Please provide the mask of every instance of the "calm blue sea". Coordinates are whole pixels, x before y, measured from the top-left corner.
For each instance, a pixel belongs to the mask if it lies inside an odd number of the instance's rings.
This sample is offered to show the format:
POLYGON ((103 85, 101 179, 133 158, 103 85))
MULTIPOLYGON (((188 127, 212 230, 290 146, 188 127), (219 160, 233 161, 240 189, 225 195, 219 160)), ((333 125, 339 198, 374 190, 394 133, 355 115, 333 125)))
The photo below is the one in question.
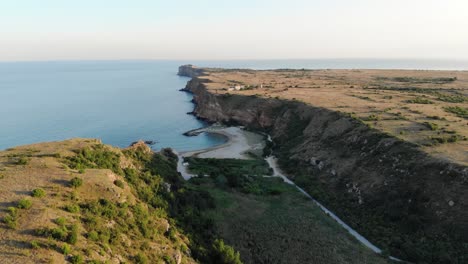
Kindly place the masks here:
POLYGON ((154 148, 171 147, 180 151, 204 148, 222 143, 224 139, 214 135, 204 135, 197 137, 185 137, 181 133, 205 125, 186 113, 192 110, 191 95, 178 91, 190 79, 176 75, 178 66, 183 64, 190 63, 201 66, 235 68, 269 69, 276 68, 324 68, 328 69, 337 68, 435 69, 468 70, 468 61, 400 60, 329 60, 278 60, 246 61, 84 61, 38 62, 8 62, 0 63, 0 149, 37 142, 60 140, 75 137, 101 138, 105 143, 123 147, 138 139, 153 140, 159 141, 154 148))

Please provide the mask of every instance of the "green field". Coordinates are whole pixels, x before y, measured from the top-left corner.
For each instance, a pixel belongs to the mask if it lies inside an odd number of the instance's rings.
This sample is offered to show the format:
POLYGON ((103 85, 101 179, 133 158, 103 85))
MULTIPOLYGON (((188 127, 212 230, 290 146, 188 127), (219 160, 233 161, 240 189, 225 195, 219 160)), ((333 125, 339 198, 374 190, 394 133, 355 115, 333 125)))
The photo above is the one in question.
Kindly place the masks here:
POLYGON ((238 175, 241 179, 238 185, 233 186, 222 180, 223 176, 209 174, 213 166, 223 169, 229 174, 233 171, 242 170, 243 164, 247 167, 251 165, 251 161, 236 161, 238 166, 232 166, 232 160, 211 160, 211 166, 198 166, 205 161, 198 159, 197 167, 199 173, 212 175, 208 177, 198 177, 191 180, 189 189, 195 192, 208 192, 214 201, 214 206, 202 212, 207 218, 212 219, 217 235, 238 250, 244 263, 387 263, 385 259, 366 248, 351 236, 333 220, 324 213, 309 199, 300 193, 292 186, 285 183, 279 178, 255 176, 238 175), (253 192, 245 186, 256 186, 253 192), (228 169, 222 164, 230 164, 228 169))

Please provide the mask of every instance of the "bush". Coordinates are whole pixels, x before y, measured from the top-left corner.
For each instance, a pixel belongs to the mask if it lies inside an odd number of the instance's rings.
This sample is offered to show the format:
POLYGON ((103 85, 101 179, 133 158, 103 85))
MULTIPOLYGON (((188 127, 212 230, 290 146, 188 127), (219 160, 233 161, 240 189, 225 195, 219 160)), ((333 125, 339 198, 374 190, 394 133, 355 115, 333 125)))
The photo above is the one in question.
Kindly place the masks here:
POLYGON ((66 225, 66 219, 62 217, 60 217, 56 219, 55 222, 56 224, 62 227, 66 225))
POLYGON ((84 262, 84 260, 82 256, 78 254, 76 255, 74 255, 70 257, 70 262, 73 264, 80 264, 84 262))
POLYGON ((36 188, 38 189, 34 189, 32 192, 32 197, 35 197, 40 198, 45 196, 46 194, 45 190, 44 190, 41 188, 36 188))
POLYGON ((76 224, 72 226, 71 230, 72 231, 68 233, 67 240, 68 243, 73 245, 76 244, 78 237, 78 227, 76 224))
POLYGON ((90 231, 87 235, 87 238, 90 240, 94 241, 98 241, 99 240, 99 236, 97 232, 93 230, 94 231, 90 231))
POLYGON ((80 207, 78 205, 74 204, 71 204, 67 205, 64 207, 65 211, 72 213, 78 213, 80 211, 80 207))
POLYGON ((32 202, 28 199, 24 198, 20 200, 17 206, 17 208, 22 209, 28 209, 32 206, 32 202))
POLYGON ((433 104, 433 102, 427 99, 421 97, 417 97, 414 99, 409 100, 405 101, 408 103, 417 104, 433 104))
POLYGON ((135 263, 140 264, 147 264, 148 262, 148 258, 146 257, 147 256, 141 253, 138 253, 135 257, 135 263))
POLYGON ((438 124, 429 122, 424 122, 424 125, 431 130, 433 130, 434 131, 439 129, 439 128, 438 124))
POLYGON ((16 229, 17 225, 17 220, 16 216, 14 216, 10 214, 6 214, 3 219, 3 221, 8 227, 12 229, 16 229))
POLYGON ((71 251, 71 249, 70 245, 66 244, 63 244, 61 248, 61 250, 64 255, 68 255, 71 251))
POLYGON ((124 188, 124 185, 123 181, 119 180, 115 180, 114 183, 115 185, 121 188, 124 188))
POLYGON ((213 246, 215 263, 234 264, 242 264, 241 260, 240 259, 240 253, 235 251, 231 246, 225 244, 223 240, 217 239, 213 242, 213 246))
POLYGON ((81 186, 82 186, 83 182, 83 180, 81 178, 75 177, 71 179, 70 183, 70 187, 77 188, 81 186))
POLYGON ((452 113, 458 116, 459 117, 463 118, 468 119, 468 108, 458 107, 459 106, 456 106, 452 107, 444 107, 444 110, 447 112, 452 113))
POLYGON ((11 216, 12 215, 14 217, 18 216, 17 215, 17 208, 13 207, 8 207, 7 210, 11 216))
POLYGON ((28 164, 29 160, 29 159, 23 156, 22 158, 21 156, 17 162, 18 165, 24 165, 28 164))
POLYGON ((34 240, 32 242, 31 240, 30 246, 31 244, 31 248, 36 249, 40 248, 40 245, 38 241, 34 240))

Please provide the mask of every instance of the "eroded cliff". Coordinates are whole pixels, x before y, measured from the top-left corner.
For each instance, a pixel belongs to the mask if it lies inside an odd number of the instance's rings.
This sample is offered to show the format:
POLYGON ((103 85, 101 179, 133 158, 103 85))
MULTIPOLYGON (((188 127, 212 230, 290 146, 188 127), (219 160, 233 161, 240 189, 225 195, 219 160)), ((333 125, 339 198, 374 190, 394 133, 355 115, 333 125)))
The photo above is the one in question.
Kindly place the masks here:
POLYGON ((278 156, 281 167, 289 174, 292 180, 334 211, 349 224, 382 248, 390 250, 390 254, 415 262, 450 263, 461 263, 468 260, 466 251, 468 232, 468 219, 467 204, 468 167, 438 159, 427 154, 414 145, 373 129, 345 114, 291 100, 287 100, 228 94, 215 94, 205 89, 204 80, 196 77, 201 73, 184 69, 178 72, 194 78, 187 85, 186 89, 194 94, 195 116, 208 121, 239 124, 269 133, 276 145, 272 146, 273 153, 278 156))

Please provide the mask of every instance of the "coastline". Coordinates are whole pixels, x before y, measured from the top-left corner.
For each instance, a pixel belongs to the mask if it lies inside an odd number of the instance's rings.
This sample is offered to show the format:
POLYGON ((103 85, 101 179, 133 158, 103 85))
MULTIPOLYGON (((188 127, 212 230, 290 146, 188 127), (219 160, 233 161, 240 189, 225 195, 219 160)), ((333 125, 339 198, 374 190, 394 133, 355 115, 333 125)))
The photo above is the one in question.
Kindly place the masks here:
MULTIPOLYGON (((191 136, 196 136, 202 133, 215 133, 227 137, 227 142, 223 144, 216 146, 199 150, 177 153, 178 158, 177 169, 185 180, 189 180, 193 177, 198 177, 188 171, 188 165, 184 161, 184 157, 189 157, 193 156, 203 158, 224 158, 216 155, 217 154, 226 154, 229 156, 236 156, 239 158, 249 159, 249 157, 244 157, 246 152, 233 151, 235 146, 240 143, 242 147, 242 140, 248 141, 247 137, 247 133, 255 134, 255 133, 243 130, 241 127, 234 127, 212 126, 205 128, 197 129, 189 131, 191 133, 195 133, 191 136)), ((290 180, 279 167, 276 156, 270 156, 263 158, 273 170, 273 175, 270 177, 280 177, 285 183, 293 186, 300 192, 308 198, 320 208, 323 212, 334 220, 352 236, 365 246, 377 254, 381 254, 382 250, 352 228, 342 220, 335 214, 314 198, 303 189, 290 180)), ((403 260, 389 255, 389 259, 400 262, 403 260)))
POLYGON ((244 130, 242 127, 227 127, 218 125, 215 125, 203 128, 188 131, 194 134, 190 136, 196 136, 202 133, 211 133, 223 136, 227 139, 225 143, 215 146, 194 151, 176 152, 178 159, 177 168, 185 180, 189 180, 191 178, 197 176, 188 172, 187 164, 184 163, 184 158, 187 157, 210 158, 227 159, 252 159, 251 154, 257 152, 257 154, 261 154, 265 145, 263 135, 244 130))

